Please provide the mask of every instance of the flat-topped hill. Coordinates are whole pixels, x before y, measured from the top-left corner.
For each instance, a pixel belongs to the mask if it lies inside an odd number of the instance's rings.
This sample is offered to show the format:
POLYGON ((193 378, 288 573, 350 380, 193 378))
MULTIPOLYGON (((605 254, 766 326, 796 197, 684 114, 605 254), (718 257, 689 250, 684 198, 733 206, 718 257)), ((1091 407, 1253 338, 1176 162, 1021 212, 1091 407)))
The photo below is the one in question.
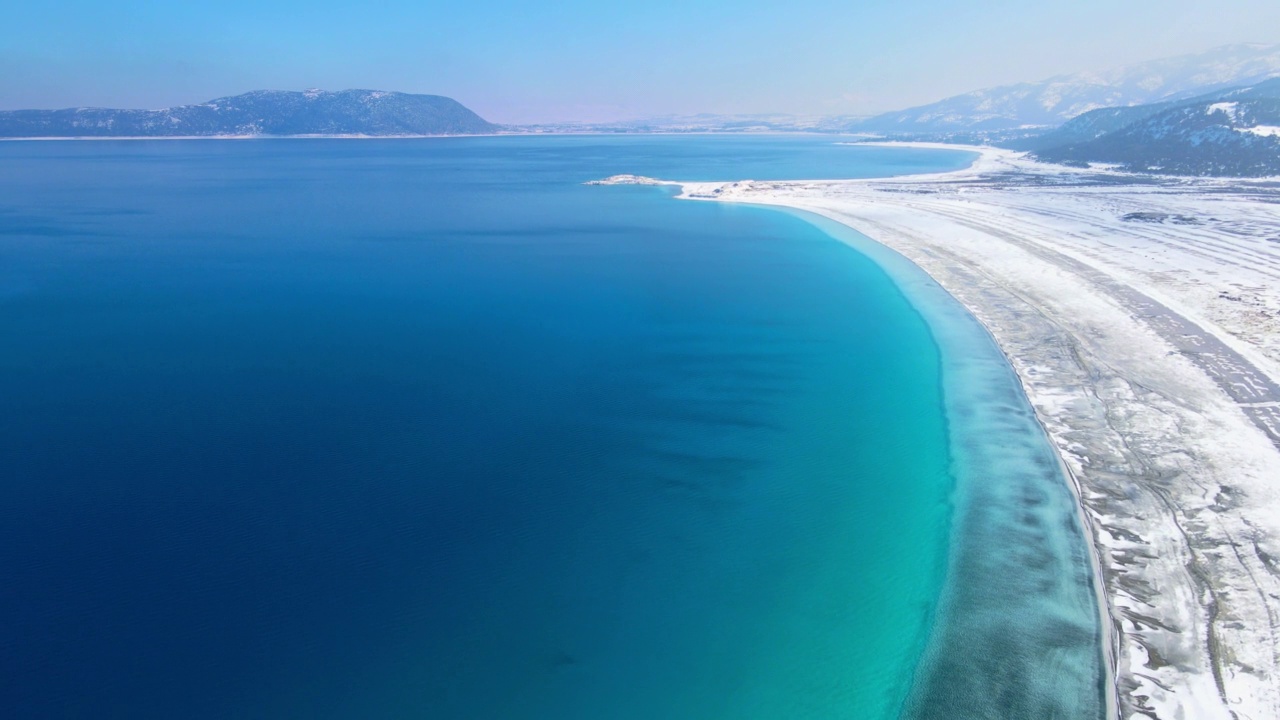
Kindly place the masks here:
POLYGON ((367 135, 372 136, 489 134, 499 129, 450 97, 357 89, 338 91, 256 91, 197 104, 154 110, 129 110, 98 108, 77 108, 57 110, 24 110, 0 112, 0 137, 157 137, 251 135, 285 136, 292 135, 367 135))

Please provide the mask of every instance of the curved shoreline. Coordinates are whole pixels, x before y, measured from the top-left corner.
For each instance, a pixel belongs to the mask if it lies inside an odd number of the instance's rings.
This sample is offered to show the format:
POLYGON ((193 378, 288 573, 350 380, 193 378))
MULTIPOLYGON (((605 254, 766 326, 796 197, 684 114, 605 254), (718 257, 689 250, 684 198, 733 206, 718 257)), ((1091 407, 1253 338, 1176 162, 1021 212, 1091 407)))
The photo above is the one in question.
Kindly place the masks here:
POLYGON ((1043 165, 991 148, 967 148, 983 153, 971 168, 950 173, 871 180, 708 183, 679 183, 683 198, 780 206, 823 215, 900 254, 938 282, 986 328, 1008 360, 1057 452, 1089 539, 1111 643, 1104 643, 1113 683, 1109 711, 1123 717, 1280 718, 1280 490, 1280 384, 1280 257, 1280 219, 1274 211, 1280 192, 1275 182, 1150 177, 1043 165))
MULTIPOLYGON (((1083 550, 1089 567, 1090 613, 1097 624, 1096 635, 1090 643, 1099 662, 1097 679, 1103 686, 1098 709, 1107 720, 1117 719, 1114 650, 1118 639, 1104 595, 1103 577, 1089 518, 1083 511, 1076 479, 1051 442, 1049 432, 1030 404, 1022 379, 996 337, 949 289, 905 255, 828 214, 773 205, 807 220, 837 240, 872 258, 891 277, 928 323, 943 358, 947 414, 970 415, 966 423, 955 425, 949 420, 953 459, 953 469, 961 496, 967 493, 981 499, 956 502, 953 519, 953 535, 949 543, 949 576, 957 570, 957 561, 965 555, 981 555, 984 547, 970 547, 976 538, 965 537, 960 527, 973 521, 975 507, 1020 512, 998 493, 982 493, 981 478, 974 475, 993 463, 1006 468, 1009 459, 1026 462, 1026 448, 1002 451, 988 447, 983 467, 968 467, 962 456, 975 454, 963 448, 980 443, 976 429, 984 424, 973 419, 973 409, 989 406, 1002 415, 1010 410, 1001 404, 1002 380, 1016 384, 1017 403, 1025 407, 1032 451, 1042 450, 1054 458, 1056 467, 1041 476, 1069 496, 1069 513, 1080 525, 1069 541, 1083 550), (975 357, 985 363, 984 354, 997 364, 976 375, 963 369, 975 357)), ((917 672, 936 673, 937 654, 947 652, 939 637, 931 637, 929 643, 940 643, 919 657, 917 672)), ((1054 556, 1053 547, 1044 549, 1054 576, 1071 576, 1070 557, 1054 556)), ((1035 712, 1016 716, 1076 716, 1079 708, 1035 708, 1035 712)), ((947 597, 962 589, 952 584, 949 578, 935 615, 946 616, 947 597)), ((1015 564, 1007 569, 1011 575, 1023 574, 1041 586, 1047 579, 1015 564)), ((1023 471, 1008 476, 1015 493, 1028 492, 1023 471)), ((1054 606, 1054 592, 1045 590, 1043 613, 1051 614, 1062 609, 1054 606)), ((917 697, 911 716, 938 717, 938 713, 924 711, 917 697)), ((967 578, 968 584, 994 582, 996 578, 979 576, 967 578)), ((1001 687, 1011 679, 999 676, 989 689, 1001 687)), ((1017 444, 1018 437, 1006 435, 1001 445, 1017 444)), ((1066 685, 1067 676, 1059 676, 1056 681, 1066 685)), ((1022 688, 1028 694, 1035 694, 1033 686, 1022 688)), ((972 624, 966 642, 973 642, 972 624)), ((1015 629, 1027 630, 1027 626, 1014 623, 1015 629)), ((989 597, 981 604, 995 606, 989 597)), ((1040 651, 1051 652, 1048 643, 1040 651)))
MULTIPOLYGON (((1239 336, 1185 319, 1214 313, 1215 307, 1177 314, 1167 299, 1179 287, 1141 287, 1142 263, 1116 269, 1107 264, 1122 233, 1128 243, 1158 242, 1169 230, 1143 235, 1126 231, 1122 210, 1147 211, 1147 204, 1169 203, 1167 184, 1157 183, 1158 199, 1145 178, 1097 176, 1024 162, 1009 153, 990 150, 968 171, 876 181, 684 185, 686 197, 781 205, 812 211, 848 226, 907 257, 955 296, 995 336, 1079 488, 1080 511, 1088 517, 1112 628, 1118 713, 1154 717, 1262 717, 1279 715, 1275 690, 1275 603, 1269 601, 1280 581, 1266 559, 1275 557, 1275 496, 1267 488, 1280 469, 1280 457, 1253 413, 1274 411, 1263 394, 1247 407, 1223 388, 1243 377, 1246 390, 1261 383, 1247 374, 1212 377, 1207 366, 1225 359, 1234 368, 1248 362, 1239 336), (1064 222, 1053 217, 1068 200, 1120 208, 1090 217, 1083 228, 1077 209, 1064 222), (1244 537, 1254 540, 1255 557, 1219 552, 1244 537), (1188 352, 1176 342, 1200 329, 1196 350, 1217 343, 1209 352, 1188 352), (1062 190, 1046 191, 1039 205, 1031 191, 1046 180, 1062 190), (1064 238, 1078 238, 1066 256, 1064 238)), ((1189 185, 1177 180, 1187 217, 1230 186, 1218 180, 1189 185)), ((1216 252, 1222 238, 1197 225, 1185 244, 1216 252)), ((1236 259, 1227 257, 1203 272, 1222 274, 1235 269, 1236 259)))

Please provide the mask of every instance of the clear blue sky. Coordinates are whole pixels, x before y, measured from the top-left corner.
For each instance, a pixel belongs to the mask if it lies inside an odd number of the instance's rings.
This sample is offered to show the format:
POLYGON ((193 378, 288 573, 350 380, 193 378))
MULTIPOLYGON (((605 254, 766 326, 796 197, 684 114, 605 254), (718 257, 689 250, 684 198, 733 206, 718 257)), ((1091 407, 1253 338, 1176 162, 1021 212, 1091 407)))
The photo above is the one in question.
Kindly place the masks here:
POLYGON ((257 89, 372 88, 450 95, 496 122, 611 119, 674 113, 787 112, 805 114, 862 114, 899 108, 982 87, 1134 62, 1237 42, 1280 42, 1280 3, 1275 0, 1084 0, 1046 3, 1029 0, 816 0, 811 2, 660 0, 626 3, 565 0, 558 2, 371 0, 364 2, 237 0, 182 2, 154 0, 46 0, 8 4, 0 23, 0 109, 79 106, 166 107, 257 89))

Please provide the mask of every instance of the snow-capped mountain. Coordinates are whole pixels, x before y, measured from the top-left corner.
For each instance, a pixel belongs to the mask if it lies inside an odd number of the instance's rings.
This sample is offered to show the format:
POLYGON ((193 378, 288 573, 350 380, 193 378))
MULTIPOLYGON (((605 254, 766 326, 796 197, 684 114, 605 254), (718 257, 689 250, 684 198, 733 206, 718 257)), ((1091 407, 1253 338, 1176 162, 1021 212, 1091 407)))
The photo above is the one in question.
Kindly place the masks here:
POLYGON ((242 135, 297 135, 320 134, 392 135, 475 134, 493 133, 499 129, 453 99, 441 96, 365 90, 324 91, 310 90, 303 92, 277 91, 257 91, 202 103, 159 110, 123 110, 96 108, 53 110, 28 110, 0 112, 0 137, 144 137, 242 135))
POLYGON ((1127 124, 1093 135, 1089 135, 1116 123, 1118 117, 1104 109, 1088 113, 1064 125, 1060 130, 1036 140, 1050 146, 1054 140, 1066 140, 1065 144, 1038 150, 1035 154, 1042 159, 1058 162, 1081 163, 1097 162, 1118 164, 1129 170, 1191 175, 1260 176, 1280 175, 1280 77, 1251 86, 1225 90, 1188 100, 1126 108, 1127 124))
POLYGON ((1135 105, 1192 97, 1223 88, 1252 84, 1280 74, 1280 45, 1242 44, 1216 48, 1205 52, 1151 61, 1102 72, 1084 72, 1056 77, 1036 83, 1025 83, 981 90, 945 99, 935 103, 877 116, 850 128, 859 131, 890 133, 941 133, 971 130, 1005 130, 1028 126, 1056 126, 1093 109, 1135 105))

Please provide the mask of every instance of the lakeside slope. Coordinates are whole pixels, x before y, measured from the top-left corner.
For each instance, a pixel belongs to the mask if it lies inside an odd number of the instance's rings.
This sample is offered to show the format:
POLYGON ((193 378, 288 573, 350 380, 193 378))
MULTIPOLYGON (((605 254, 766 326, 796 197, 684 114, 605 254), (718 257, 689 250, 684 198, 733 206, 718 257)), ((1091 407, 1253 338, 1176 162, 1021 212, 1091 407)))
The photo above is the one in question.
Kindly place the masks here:
POLYGON ((953 173, 874 180, 785 182, 683 183, 684 198, 777 205, 813 212, 847 225, 905 256, 929 273, 985 325, 1008 358, 1073 480, 1099 566, 1120 717, 1280 718, 1280 443, 1280 182, 1169 179, 1041 165, 1004 150, 974 148, 983 154, 973 168, 953 173))

